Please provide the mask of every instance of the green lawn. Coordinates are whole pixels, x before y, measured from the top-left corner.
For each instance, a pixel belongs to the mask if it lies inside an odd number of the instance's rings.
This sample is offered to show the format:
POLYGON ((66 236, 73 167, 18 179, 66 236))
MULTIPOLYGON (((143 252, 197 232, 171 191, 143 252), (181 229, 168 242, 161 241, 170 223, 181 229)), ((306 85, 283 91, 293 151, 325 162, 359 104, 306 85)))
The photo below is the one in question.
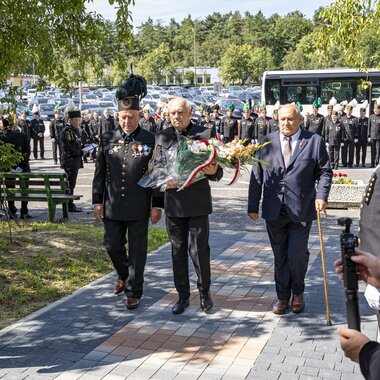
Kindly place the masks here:
MULTIPOLYGON (((103 238, 103 227, 90 224, 67 223, 63 224, 41 223, 34 223, 20 224, 21 228, 12 223, 13 244, 10 242, 7 223, 0 222, 0 329, 66 295, 113 270, 112 264, 102 244, 103 238)), ((152 251, 168 241, 166 229, 155 227, 150 229, 149 236, 149 251, 152 251)))

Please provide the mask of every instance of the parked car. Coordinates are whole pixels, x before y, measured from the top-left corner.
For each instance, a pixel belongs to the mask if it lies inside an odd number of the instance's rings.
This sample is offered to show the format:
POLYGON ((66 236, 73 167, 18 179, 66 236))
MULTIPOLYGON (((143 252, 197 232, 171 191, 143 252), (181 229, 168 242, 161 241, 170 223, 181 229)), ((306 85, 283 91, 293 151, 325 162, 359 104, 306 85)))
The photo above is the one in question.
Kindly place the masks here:
POLYGON ((41 119, 44 121, 49 121, 54 118, 54 114, 55 104, 51 104, 45 103, 47 104, 40 104, 39 107, 41 119))

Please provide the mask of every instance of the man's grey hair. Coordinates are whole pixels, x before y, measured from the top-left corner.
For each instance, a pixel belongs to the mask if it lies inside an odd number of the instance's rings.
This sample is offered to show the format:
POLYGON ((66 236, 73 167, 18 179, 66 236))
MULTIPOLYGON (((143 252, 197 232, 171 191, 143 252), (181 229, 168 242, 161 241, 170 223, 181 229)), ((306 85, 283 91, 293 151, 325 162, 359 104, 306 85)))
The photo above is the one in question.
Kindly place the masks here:
POLYGON ((191 108, 191 105, 189 100, 185 98, 177 97, 172 99, 171 99, 168 104, 168 109, 170 112, 170 108, 171 104, 172 104, 179 101, 183 101, 185 105, 185 106, 190 112, 191 108))
POLYGON ((283 105, 279 108, 278 113, 282 112, 280 111, 282 110, 286 107, 291 106, 295 109, 296 113, 299 116, 303 116, 301 115, 301 111, 300 108, 295 104, 289 103, 284 105, 283 105))

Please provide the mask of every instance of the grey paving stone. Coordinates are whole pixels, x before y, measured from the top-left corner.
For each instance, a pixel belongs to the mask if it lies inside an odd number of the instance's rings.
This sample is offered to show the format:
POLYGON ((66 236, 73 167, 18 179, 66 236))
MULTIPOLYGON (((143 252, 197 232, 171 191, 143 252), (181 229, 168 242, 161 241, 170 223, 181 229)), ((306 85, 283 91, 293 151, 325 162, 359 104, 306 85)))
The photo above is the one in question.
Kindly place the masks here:
POLYGON ((335 361, 324 360, 312 359, 307 358, 305 364, 306 368, 307 367, 322 369, 326 369, 333 370, 335 367, 335 361))
POLYGON ((269 368, 269 369, 273 371, 277 371, 281 373, 285 372, 288 373, 292 374, 296 374, 297 366, 298 365, 294 365, 282 363, 281 364, 277 363, 272 363, 269 368))
MULTIPOLYGON (((280 376, 280 372, 276 371, 265 370, 254 368, 256 369, 252 369, 246 378, 248 380, 254 380, 258 379, 259 380, 263 379, 270 380, 278 380, 280 376)), ((290 378, 286 379, 289 380, 289 379, 290 378)))
POLYGON ((287 365, 303 366, 305 363, 306 359, 301 357, 291 356, 286 356, 283 362, 287 365))
POLYGON ((341 372, 345 374, 346 373, 351 374, 349 373, 354 373, 354 369, 355 365, 351 362, 346 361, 343 363, 335 363, 335 365, 334 369, 337 371, 341 372))
POLYGON ((316 368, 304 366, 298 366, 296 373, 302 375, 312 376, 317 377, 319 373, 319 368, 316 368))

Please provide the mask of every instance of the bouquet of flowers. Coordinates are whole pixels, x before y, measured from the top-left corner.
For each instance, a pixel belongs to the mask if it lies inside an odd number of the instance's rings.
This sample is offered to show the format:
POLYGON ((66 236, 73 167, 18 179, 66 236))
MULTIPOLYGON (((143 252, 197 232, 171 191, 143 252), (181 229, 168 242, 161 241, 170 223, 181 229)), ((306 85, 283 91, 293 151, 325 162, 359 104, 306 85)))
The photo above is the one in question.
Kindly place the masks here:
POLYGON ((260 162, 267 165, 267 163, 258 159, 254 156, 255 152, 270 143, 270 142, 261 145, 249 143, 248 140, 239 141, 235 141, 225 144, 214 138, 208 139, 194 140, 181 136, 179 142, 171 147, 162 155, 155 156, 150 163, 148 170, 140 180, 139 183, 142 187, 159 187, 163 192, 166 188, 165 183, 171 179, 177 182, 178 186, 178 191, 182 190, 204 177, 202 170, 212 163, 218 163, 225 169, 232 169, 234 173, 232 179, 228 185, 235 183, 241 170, 248 170, 246 165, 250 165, 260 162))

